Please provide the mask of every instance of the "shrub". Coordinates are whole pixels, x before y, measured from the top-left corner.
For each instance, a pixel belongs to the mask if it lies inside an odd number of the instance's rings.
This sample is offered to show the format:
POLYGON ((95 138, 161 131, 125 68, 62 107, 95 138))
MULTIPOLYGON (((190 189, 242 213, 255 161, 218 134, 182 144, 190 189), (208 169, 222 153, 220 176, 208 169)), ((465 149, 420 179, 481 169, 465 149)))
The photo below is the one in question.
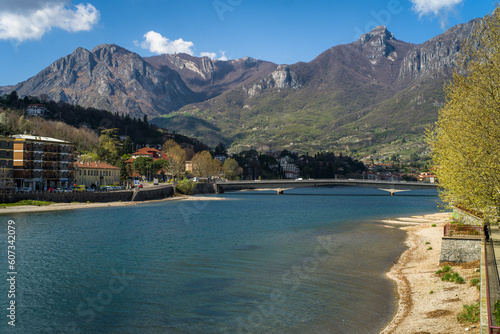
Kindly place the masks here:
POLYGON ((177 188, 182 194, 189 195, 193 194, 195 188, 197 184, 197 182, 192 181, 186 178, 177 183, 177 188))
MULTIPOLYGON (((457 319, 459 323, 467 323, 474 324, 479 322, 479 313, 480 315, 479 303, 475 303, 477 304, 463 305, 463 311, 458 314, 457 319)), ((495 303, 495 308, 498 303, 498 300, 496 305, 495 303)))

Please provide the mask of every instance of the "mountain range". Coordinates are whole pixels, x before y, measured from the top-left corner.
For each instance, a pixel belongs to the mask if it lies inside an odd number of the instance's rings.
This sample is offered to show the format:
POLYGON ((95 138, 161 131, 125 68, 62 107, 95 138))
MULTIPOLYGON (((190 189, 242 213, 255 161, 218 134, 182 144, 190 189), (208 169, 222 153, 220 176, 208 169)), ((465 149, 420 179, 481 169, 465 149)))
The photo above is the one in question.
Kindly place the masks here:
POLYGON ((252 148, 261 150, 286 148, 303 151, 332 150, 357 150, 393 143, 406 150, 404 143, 420 143, 426 127, 436 122, 438 109, 445 101, 443 86, 451 78, 463 40, 469 37, 480 18, 455 26, 428 41, 417 45, 398 40, 385 26, 380 26, 351 43, 332 47, 309 62, 281 65, 248 57, 226 61, 180 54, 144 57, 113 44, 100 45, 89 51, 80 47, 69 55, 61 58, 33 77, 16 85, 0 87, 0 95, 16 90, 19 96, 45 94, 52 100, 104 109, 137 117, 147 115, 155 124, 186 135, 195 137, 211 145, 224 142, 236 151, 252 148))

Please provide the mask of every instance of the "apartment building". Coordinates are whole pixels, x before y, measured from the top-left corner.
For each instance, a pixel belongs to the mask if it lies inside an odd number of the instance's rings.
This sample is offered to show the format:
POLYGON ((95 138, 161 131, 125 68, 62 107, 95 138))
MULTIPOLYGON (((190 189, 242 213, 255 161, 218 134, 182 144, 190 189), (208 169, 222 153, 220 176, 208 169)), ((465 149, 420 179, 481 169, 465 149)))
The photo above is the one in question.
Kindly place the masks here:
POLYGON ((75 157, 74 146, 69 142, 53 138, 28 135, 14 135, 13 150, 13 170, 14 181, 17 187, 31 187, 32 190, 44 190, 49 187, 58 188, 67 188, 74 184, 75 176, 75 157))
POLYGON ((14 138, 10 137, 0 136, 0 189, 11 188, 12 184, 13 172, 13 146, 14 138))

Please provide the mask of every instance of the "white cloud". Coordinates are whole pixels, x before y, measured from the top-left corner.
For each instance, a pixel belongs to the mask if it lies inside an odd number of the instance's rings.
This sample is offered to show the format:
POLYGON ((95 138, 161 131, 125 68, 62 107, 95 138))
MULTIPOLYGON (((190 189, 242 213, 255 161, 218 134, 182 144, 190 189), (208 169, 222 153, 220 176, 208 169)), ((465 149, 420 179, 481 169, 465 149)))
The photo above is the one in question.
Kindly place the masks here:
POLYGON ((226 51, 224 51, 220 50, 221 56, 218 60, 227 61, 228 59, 226 56, 226 51))
POLYGON ((193 49, 194 47, 194 43, 190 41, 184 41, 182 38, 172 41, 158 33, 154 31, 149 31, 144 35, 145 41, 141 42, 141 47, 148 50, 153 53, 160 54, 166 54, 185 53, 190 55, 194 55, 193 49))
POLYGON ((213 60, 214 59, 216 58, 217 54, 213 52, 201 52, 200 55, 200 57, 207 57, 213 60))
POLYGON ((217 56, 218 55, 214 52, 202 52, 200 53, 200 57, 208 57, 213 60, 218 60, 227 61, 228 59, 225 54, 226 54, 226 51, 219 51, 221 55, 218 59, 217 56))
POLYGON ((457 6, 466 0, 411 0, 413 5, 412 10, 417 13, 419 17, 426 16, 431 16, 438 17, 442 29, 446 27, 448 20, 448 15, 456 10, 456 6, 457 6))
POLYGON ((53 28, 60 28, 69 32, 88 31, 100 20, 100 13, 92 4, 80 4, 72 7, 68 6, 67 2, 59 0, 55 1, 21 0, 15 5, 15 1, 9 0, 5 0, 0 7, 0 39, 12 39, 21 42, 25 40, 33 40, 40 39, 45 33, 53 28), (19 5, 21 4, 27 6, 21 12, 19 5), (8 8, 5 6, 11 3, 12 7, 8 8))

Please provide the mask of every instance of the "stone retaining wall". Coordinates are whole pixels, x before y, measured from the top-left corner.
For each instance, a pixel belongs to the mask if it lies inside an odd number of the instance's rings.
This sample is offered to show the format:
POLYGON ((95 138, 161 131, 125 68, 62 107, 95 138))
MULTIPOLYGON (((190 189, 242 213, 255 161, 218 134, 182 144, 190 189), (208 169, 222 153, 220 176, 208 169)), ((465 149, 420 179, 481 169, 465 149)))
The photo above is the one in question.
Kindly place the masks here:
POLYGON ((0 194, 0 203, 14 203, 23 200, 31 200, 48 201, 61 203, 80 202, 102 202, 125 201, 129 201, 132 199, 133 191, 129 190, 122 191, 102 192, 83 192, 61 193, 31 193, 9 194, 0 194))
POLYGON ((441 249, 440 262, 449 262, 462 263, 479 260, 481 256, 481 246, 482 238, 474 238, 452 237, 442 237, 442 245, 441 249))
POLYGON ((161 199, 173 196, 174 192, 174 189, 172 185, 165 185, 163 186, 154 187, 148 188, 143 188, 139 190, 133 199, 135 201, 141 201, 161 199))

